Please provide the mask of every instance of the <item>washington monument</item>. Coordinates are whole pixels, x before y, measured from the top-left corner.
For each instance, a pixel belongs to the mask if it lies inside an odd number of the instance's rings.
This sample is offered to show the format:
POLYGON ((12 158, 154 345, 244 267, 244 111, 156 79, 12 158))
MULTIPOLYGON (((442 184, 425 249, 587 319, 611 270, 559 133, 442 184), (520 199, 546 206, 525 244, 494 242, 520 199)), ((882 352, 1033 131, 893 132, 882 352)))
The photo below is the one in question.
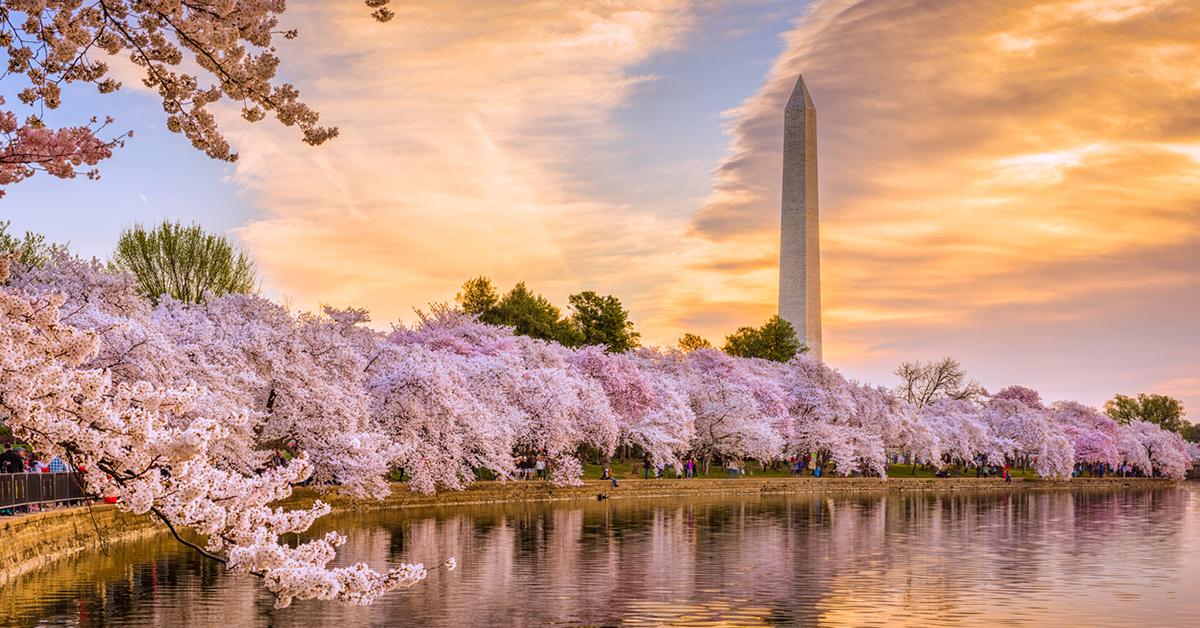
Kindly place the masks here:
POLYGON ((821 319, 817 149, 816 144, 816 111, 802 76, 797 81, 785 109, 784 126, 780 268, 780 279, 778 305, 780 317, 792 324, 801 342, 808 346, 811 356, 822 358, 821 319))

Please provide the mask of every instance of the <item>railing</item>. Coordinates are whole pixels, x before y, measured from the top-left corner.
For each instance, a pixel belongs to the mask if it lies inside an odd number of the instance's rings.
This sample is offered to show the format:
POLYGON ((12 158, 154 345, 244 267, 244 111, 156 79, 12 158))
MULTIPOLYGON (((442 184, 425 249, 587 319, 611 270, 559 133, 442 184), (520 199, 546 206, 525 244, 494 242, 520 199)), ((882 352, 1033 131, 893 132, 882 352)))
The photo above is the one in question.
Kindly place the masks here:
POLYGON ((14 507, 38 504, 52 504, 87 499, 81 474, 76 472, 59 472, 57 473, 0 473, 0 509, 8 509, 14 507))

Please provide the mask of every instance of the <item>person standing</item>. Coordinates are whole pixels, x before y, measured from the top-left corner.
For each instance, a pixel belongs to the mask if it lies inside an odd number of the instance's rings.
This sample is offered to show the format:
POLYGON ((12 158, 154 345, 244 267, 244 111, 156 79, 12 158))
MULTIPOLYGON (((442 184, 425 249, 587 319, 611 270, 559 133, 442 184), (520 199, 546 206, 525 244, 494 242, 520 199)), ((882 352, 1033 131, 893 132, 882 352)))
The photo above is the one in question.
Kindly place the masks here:
POLYGON ((545 479, 546 475, 546 461, 544 455, 540 454, 536 458, 535 466, 536 474, 539 479, 545 479))
POLYGON ((31 454, 31 471, 37 473, 49 473, 49 465, 44 461, 44 457, 36 454, 31 454))
POLYGON ((14 451, 11 444, 5 444, 3 454, 0 454, 0 472, 7 473, 18 473, 23 471, 23 465, 20 457, 18 453, 14 451))
POLYGON ((62 460, 60 456, 54 455, 48 463, 49 472, 56 473, 66 472, 68 469, 66 463, 62 460))

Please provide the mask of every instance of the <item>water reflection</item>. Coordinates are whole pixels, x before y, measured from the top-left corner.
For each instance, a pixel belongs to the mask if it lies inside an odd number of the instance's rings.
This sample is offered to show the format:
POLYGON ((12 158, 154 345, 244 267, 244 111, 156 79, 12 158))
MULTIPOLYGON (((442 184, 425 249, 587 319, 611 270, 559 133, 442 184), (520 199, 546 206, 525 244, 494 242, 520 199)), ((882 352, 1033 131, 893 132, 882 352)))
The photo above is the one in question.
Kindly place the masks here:
POLYGON ((324 525, 350 531, 350 539, 338 559, 382 565, 404 561, 435 563, 450 555, 459 557, 459 571, 435 573, 425 585, 390 595, 370 608, 304 601, 279 611, 253 578, 235 578, 162 538, 110 547, 108 556, 88 555, 32 574, 4 587, 0 611, 5 624, 184 626, 449 625, 707 624, 712 625, 1123 625, 1127 624, 1200 625, 1200 602, 1191 599, 1200 576, 1200 488, 1189 486, 1158 490, 1069 491, 838 496, 778 496, 468 507, 339 515, 324 525))

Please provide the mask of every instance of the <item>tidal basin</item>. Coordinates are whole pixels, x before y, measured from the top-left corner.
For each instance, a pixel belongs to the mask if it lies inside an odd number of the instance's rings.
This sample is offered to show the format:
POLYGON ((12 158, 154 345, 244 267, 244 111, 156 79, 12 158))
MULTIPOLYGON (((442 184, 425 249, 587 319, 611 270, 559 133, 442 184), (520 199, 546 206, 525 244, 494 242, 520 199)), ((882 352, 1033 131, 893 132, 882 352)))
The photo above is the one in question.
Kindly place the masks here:
POLYGON ((380 566, 409 562, 435 563, 447 556, 458 556, 457 571, 434 571, 423 585, 392 593, 367 608, 302 600, 280 610, 255 577, 235 577, 162 535, 59 561, 6 584, 0 608, 3 625, 134 626, 455 626, 544 625, 1111 626, 1149 625, 1200 625, 1200 485, 1186 483, 1158 488, 1136 488, 698 497, 437 507, 336 514, 321 520, 312 533, 339 528, 351 538, 339 553, 338 564, 361 561, 380 566))

